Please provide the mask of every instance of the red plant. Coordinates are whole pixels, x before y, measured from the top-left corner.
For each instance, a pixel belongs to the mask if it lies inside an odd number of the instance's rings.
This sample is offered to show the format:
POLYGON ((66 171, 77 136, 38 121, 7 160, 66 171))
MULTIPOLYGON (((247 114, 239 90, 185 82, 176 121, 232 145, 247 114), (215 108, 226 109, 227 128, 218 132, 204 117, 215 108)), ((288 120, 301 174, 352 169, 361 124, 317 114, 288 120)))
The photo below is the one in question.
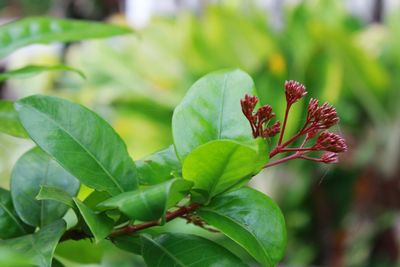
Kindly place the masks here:
POLYGON ((242 111, 249 122, 252 130, 253 137, 270 138, 280 133, 279 140, 275 148, 271 150, 269 157, 272 158, 278 154, 291 152, 292 154, 277 160, 269 162, 265 167, 270 167, 297 158, 325 163, 338 163, 338 153, 347 151, 347 146, 344 137, 326 130, 340 122, 335 108, 331 105, 327 103, 320 105, 318 100, 311 98, 308 105, 306 121, 300 130, 285 142, 283 140, 290 109, 293 104, 297 102, 307 94, 305 86, 296 81, 285 81, 286 107, 282 128, 280 128, 280 122, 278 121, 269 126, 270 121, 276 116, 270 105, 265 105, 255 110, 258 101, 258 97, 246 95, 241 101, 242 111), (305 138, 299 147, 287 147, 301 137, 305 138), (317 151, 325 152, 319 157, 311 157, 306 154, 317 151), (314 145, 306 146, 309 141, 316 136, 318 136, 314 141, 314 145))

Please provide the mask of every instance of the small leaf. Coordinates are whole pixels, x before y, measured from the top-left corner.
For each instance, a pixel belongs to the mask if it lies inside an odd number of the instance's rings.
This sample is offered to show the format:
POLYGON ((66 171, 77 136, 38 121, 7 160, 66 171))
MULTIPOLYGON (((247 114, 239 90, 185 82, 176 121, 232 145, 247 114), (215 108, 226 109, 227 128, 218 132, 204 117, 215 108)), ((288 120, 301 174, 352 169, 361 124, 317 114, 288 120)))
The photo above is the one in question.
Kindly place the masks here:
POLYGON ((79 70, 65 65, 59 64, 60 65, 47 66, 35 65, 31 65, 16 69, 10 70, 6 72, 0 73, 0 82, 11 78, 25 78, 30 77, 43 72, 50 71, 66 71, 73 72, 79 75, 80 77, 85 78, 85 75, 79 70))
POLYGON ((98 243, 110 234, 113 228, 114 222, 104 214, 98 214, 96 213, 85 205, 85 204, 78 200, 79 199, 74 198, 74 201, 78 208, 86 224, 95 238, 96 242, 98 243))
POLYGON ((240 70, 230 70, 226 71, 220 71, 209 74, 203 77, 199 80, 191 87, 182 101, 176 108, 173 115, 172 125, 175 148, 178 156, 182 162, 187 155, 197 147, 210 141, 222 139, 230 139, 242 142, 250 141, 253 139, 248 121, 242 113, 240 101, 246 94, 254 94, 254 85, 251 77, 247 74, 240 70))
POLYGON ((33 234, 20 237, 12 239, 4 240, 0 240, 0 250, 5 248, 10 250, 18 254, 21 254, 28 259, 32 258, 32 264, 36 266, 43 267, 51 267, 52 260, 54 252, 58 242, 65 230, 65 222, 62 220, 57 220, 51 224, 44 227, 37 232, 33 234))
POLYGON ((93 191, 88 197, 84 199, 83 203, 88 207, 95 210, 97 205, 102 202, 112 197, 106 192, 102 191, 93 191))
POLYGON ((158 219, 165 215, 168 208, 172 207, 186 195, 187 195, 192 186, 192 182, 186 181, 176 177, 175 179, 167 181, 163 183, 145 188, 130 192, 127 192, 114 197, 103 202, 98 205, 98 209, 103 210, 118 209, 131 219, 145 221, 149 221, 158 219))
POLYGON ((198 236, 183 234, 172 234, 168 233, 156 237, 152 239, 146 235, 141 236, 143 245, 142 254, 146 264, 150 267, 170 266, 189 267, 200 267, 217 266, 221 267, 246 266, 240 259, 228 250, 221 246, 207 239, 198 236))
POLYGON ((21 221, 15 211, 13 205, 11 198, 10 192, 0 187, 0 239, 6 239, 15 237, 30 233, 35 229, 28 226, 21 221))
POLYGON ((204 200, 196 200, 202 202, 208 202, 212 197, 228 190, 242 181, 257 173, 267 161, 267 155, 265 147, 252 147, 228 140, 215 140, 198 147, 189 154, 184 161, 182 170, 184 179, 189 180, 194 182, 193 191, 200 193, 204 200))
POLYGON ((60 42, 75 41, 96 38, 101 38, 130 33, 133 31, 129 28, 101 23, 78 20, 71 20, 46 17, 32 17, 11 22, 0 27, 0 58, 1 58, 20 48, 28 45, 37 43, 42 44, 47 44, 53 42, 60 42))
POLYGON ((166 149, 155 153, 143 159, 136 161, 136 165, 138 170, 139 175, 140 183, 144 185, 152 185, 160 183, 173 178, 172 173, 177 173, 181 171, 181 165, 179 160, 177 157, 173 146, 171 145, 166 149))
POLYGON ((37 95, 25 98, 16 102, 15 106, 20 118, 21 122, 31 137, 42 149, 56 160, 62 166, 86 185, 100 191, 106 191, 112 195, 116 195, 125 191, 137 189, 137 175, 135 165, 129 155, 125 144, 111 126, 96 114, 82 106, 59 98, 37 95))
POLYGON ((260 263, 264 266, 276 266, 283 256, 286 244, 286 231, 284 218, 278 206, 267 196, 251 188, 246 187, 235 191, 215 197, 210 204, 197 210, 197 214, 209 224, 215 227, 230 238, 239 244, 245 249, 260 263))
POLYGON ((24 138, 28 138, 29 137, 27 133, 21 124, 19 119, 18 114, 14 108, 13 103, 14 102, 4 100, 0 100, 0 132, 5 133, 12 136, 24 138))
POLYGON ((41 149, 36 147, 25 153, 17 162, 12 172, 11 179, 11 193, 14 205, 17 213, 25 223, 35 226, 43 226, 63 217, 69 208, 65 204, 49 200, 40 201, 35 199, 42 185, 46 185, 63 189, 71 196, 75 196, 79 189, 79 184, 78 180, 60 166, 57 162, 53 160, 45 153, 41 149))
POLYGON ((38 194, 36 197, 37 200, 50 200, 57 201, 66 205, 70 207, 70 208, 74 208, 75 207, 74 202, 71 196, 66 192, 56 187, 50 186, 42 185, 38 194))

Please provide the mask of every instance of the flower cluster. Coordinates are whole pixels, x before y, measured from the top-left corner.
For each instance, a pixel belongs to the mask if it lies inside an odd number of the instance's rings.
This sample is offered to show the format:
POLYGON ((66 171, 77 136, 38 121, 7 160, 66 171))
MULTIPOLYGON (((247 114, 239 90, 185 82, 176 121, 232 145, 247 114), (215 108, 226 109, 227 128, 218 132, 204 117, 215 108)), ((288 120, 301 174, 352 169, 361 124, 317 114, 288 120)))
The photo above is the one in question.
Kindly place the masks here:
POLYGON ((282 129, 278 120, 270 126, 268 126, 271 119, 275 117, 275 113, 272 110, 271 106, 265 105, 259 108, 256 112, 254 111, 258 102, 258 97, 246 95, 241 101, 242 111, 250 123, 254 137, 270 138, 280 133, 278 144, 270 153, 271 158, 278 154, 292 152, 291 155, 269 163, 265 167, 272 166, 292 159, 299 158, 326 163, 338 163, 338 153, 347 151, 347 146, 344 138, 337 134, 328 131, 326 130, 339 123, 339 119, 336 110, 333 106, 327 103, 320 105, 318 100, 311 98, 308 105, 306 121, 301 129, 284 143, 283 139, 289 112, 292 105, 304 97, 307 93, 305 86, 296 81, 285 81, 286 109, 282 129), (287 147, 300 137, 304 137, 302 144, 298 147, 287 147), (315 151, 319 151, 326 152, 317 158, 307 156, 306 154, 315 151), (315 137, 317 137, 314 144, 307 147, 306 144, 315 137))
POLYGON ((275 122, 273 125, 268 127, 270 120, 274 118, 276 114, 272 111, 272 107, 269 105, 265 105, 261 107, 255 112, 254 111, 256 106, 258 102, 258 98, 254 96, 245 95, 245 98, 241 100, 241 104, 243 113, 248 120, 252 129, 252 133, 254 138, 261 137, 266 138, 274 136, 280 132, 280 125, 279 121, 275 122))

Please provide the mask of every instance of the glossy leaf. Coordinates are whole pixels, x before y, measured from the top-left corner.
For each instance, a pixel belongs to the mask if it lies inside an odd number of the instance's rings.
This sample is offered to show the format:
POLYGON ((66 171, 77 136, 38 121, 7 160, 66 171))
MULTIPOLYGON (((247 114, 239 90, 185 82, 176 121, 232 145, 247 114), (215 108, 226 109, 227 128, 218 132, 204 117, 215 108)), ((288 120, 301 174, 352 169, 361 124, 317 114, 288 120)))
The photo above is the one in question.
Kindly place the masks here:
POLYGON ((13 104, 13 102, 5 100, 0 100, 0 132, 17 137, 27 138, 28 136, 27 132, 25 130, 21 124, 19 118, 18 119, 18 114, 15 110, 13 104))
POLYGON ((14 209, 13 204, 11 198, 10 192, 0 187, 0 239, 6 239, 16 237, 22 235, 27 234, 33 231, 33 228, 31 228, 22 222, 16 213, 14 209))
POLYGON ((127 216, 132 219, 144 221, 149 221, 158 219, 164 215, 168 208, 172 207, 184 197, 188 193, 192 186, 192 182, 186 181, 180 178, 176 178, 160 184, 129 192, 124 193, 107 200, 99 204, 98 209, 103 210, 118 209, 127 216))
POLYGON ((265 148, 265 144, 259 141, 260 147, 252 147, 228 140, 216 140, 200 146, 194 150, 188 155, 183 164, 183 178, 194 182, 193 191, 201 194, 203 199, 199 202, 207 202, 212 197, 230 189, 258 172, 267 161, 267 154, 265 148))
POLYGON ((209 205, 201 208, 196 213, 209 224, 215 227, 230 238, 238 243, 245 249, 259 262, 264 266, 275 266, 283 257, 286 244, 286 231, 284 218, 278 206, 268 197, 260 192, 250 188, 246 187, 235 191, 215 197, 209 205))
POLYGON ((74 201, 78 208, 80 213, 86 224, 95 238, 96 242, 100 242, 102 240, 110 234, 113 228, 114 222, 104 214, 100 214, 96 213, 95 212, 80 201, 74 197, 74 201))
POLYGON ((10 78, 25 78, 30 77, 43 72, 52 71, 66 71, 73 72, 77 74, 83 78, 85 78, 85 76, 80 70, 64 65, 59 64, 61 65, 44 66, 38 65, 31 65, 16 69, 11 70, 1 73, 0 74, 0 82, 6 80, 10 78))
POLYGON ((12 172, 11 179, 11 194, 16 211, 24 222, 33 226, 44 226, 64 216, 69 207, 64 204, 50 200, 40 201, 36 199, 42 185, 46 185, 65 190, 71 196, 75 196, 79 189, 79 184, 78 180, 60 166, 57 162, 53 160, 45 153, 41 149, 36 147, 24 154, 17 162, 12 172))
POLYGON ((177 157, 173 146, 171 145, 166 149, 155 153, 145 158, 135 162, 138 170, 139 175, 140 183, 144 185, 152 185, 160 183, 173 178, 173 173, 179 173, 181 170, 181 165, 179 160, 177 157))
POLYGON ((112 239, 113 244, 117 246, 119 248, 126 251, 139 255, 141 255, 142 251, 142 244, 140 236, 136 234, 126 234, 124 235, 118 236, 112 239))
POLYGON ((0 266, 11 267, 32 267, 32 258, 28 257, 22 253, 18 253, 9 249, 10 248, 2 247, 4 248, 0 248, 0 266))
POLYGON ((15 105, 22 124, 32 138, 39 146, 56 160, 66 169, 86 185, 100 191, 106 191, 112 195, 116 195, 122 192, 137 189, 137 176, 135 166, 127 151, 126 145, 110 125, 96 114, 82 106, 59 98, 37 95, 18 100, 15 105))
POLYGON ((32 17, 11 22, 0 27, 0 58, 1 58, 20 48, 28 45, 37 43, 41 44, 45 44, 53 42, 62 42, 96 38, 101 38, 124 34, 133 32, 129 28, 101 23, 78 20, 70 20, 47 17, 32 17))
POLYGON ((238 257, 223 247, 207 239, 195 235, 179 234, 164 234, 153 238, 153 239, 146 235, 141 236, 143 245, 142 254, 146 264, 150 267, 172 266, 187 267, 185 266, 198 267, 220 266, 218 267, 246 266, 238 257))
POLYGON ((4 240, 0 240, 0 250, 4 248, 8 249, 16 253, 25 255, 23 256, 28 259, 32 258, 32 264, 36 266, 43 267, 51 267, 52 259, 54 252, 58 242, 65 230, 65 222, 62 220, 57 220, 51 224, 44 227, 37 232, 33 234, 20 237, 12 239, 4 240))
POLYGON ((50 200, 57 201, 66 205, 70 207, 70 208, 74 208, 75 207, 74 202, 70 194, 67 193, 67 192, 56 187, 50 186, 42 185, 39 192, 36 197, 37 200, 50 200))
POLYGON ((240 70, 231 70, 227 71, 220 71, 209 74, 203 77, 199 80, 191 87, 182 101, 176 108, 173 115, 172 125, 174 142, 178 157, 183 161, 186 156, 194 149, 199 146, 213 140, 224 139, 229 139, 246 142, 252 139, 251 129, 248 122, 242 113, 240 101, 246 94, 254 94, 254 85, 250 76, 240 70))

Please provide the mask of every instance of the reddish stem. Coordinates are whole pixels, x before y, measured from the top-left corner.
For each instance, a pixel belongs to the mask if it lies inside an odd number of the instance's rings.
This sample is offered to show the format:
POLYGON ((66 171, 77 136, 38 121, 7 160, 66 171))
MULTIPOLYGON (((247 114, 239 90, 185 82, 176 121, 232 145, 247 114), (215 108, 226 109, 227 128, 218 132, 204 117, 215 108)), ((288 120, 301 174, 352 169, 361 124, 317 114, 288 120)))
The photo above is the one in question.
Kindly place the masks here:
POLYGON ((274 161, 270 162, 265 165, 264 164, 264 168, 268 168, 274 166, 278 164, 280 164, 293 159, 300 158, 302 155, 302 153, 298 152, 296 153, 291 155, 274 161))
POLYGON ((283 138, 287 122, 287 120, 290 108, 291 108, 291 104, 287 103, 285 113, 284 119, 281 132, 280 135, 278 143, 278 148, 281 145, 283 138))
POLYGON ((322 162, 324 161, 320 158, 315 158, 302 155, 300 158, 307 160, 318 162, 322 162))
POLYGON ((315 149, 311 147, 304 148, 300 147, 298 148, 284 148, 280 149, 280 152, 291 152, 306 151, 314 151, 315 149))

